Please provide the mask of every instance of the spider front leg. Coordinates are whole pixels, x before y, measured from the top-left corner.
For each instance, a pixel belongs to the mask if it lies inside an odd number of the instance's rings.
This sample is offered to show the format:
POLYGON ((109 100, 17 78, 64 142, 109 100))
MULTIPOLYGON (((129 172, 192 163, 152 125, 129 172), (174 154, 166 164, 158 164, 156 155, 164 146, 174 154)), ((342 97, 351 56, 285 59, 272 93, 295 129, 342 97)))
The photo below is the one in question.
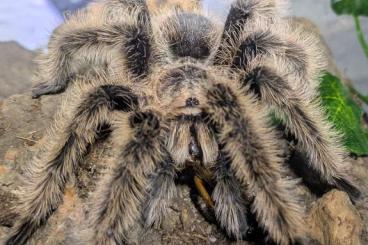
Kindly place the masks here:
POLYGON ((261 100, 270 106, 274 107, 276 114, 282 119, 290 133, 298 140, 298 145, 309 158, 309 164, 330 184, 338 187, 345 191, 354 199, 360 197, 360 192, 349 175, 349 169, 346 163, 346 154, 341 144, 339 135, 328 122, 326 117, 320 108, 320 105, 316 102, 307 101, 296 91, 291 88, 286 76, 282 77, 274 70, 267 66, 259 66, 254 68, 243 78, 242 82, 244 86, 249 86, 261 100))
MULTIPOLYGON (((289 244, 302 236, 304 232, 302 219, 304 215, 303 209, 300 205, 295 191, 296 187, 296 181, 288 179, 283 164, 283 149, 279 139, 273 130, 266 123, 267 120, 262 108, 249 96, 241 93, 238 88, 232 88, 223 84, 217 84, 209 92, 207 97, 208 101, 208 106, 207 110, 210 120, 216 127, 219 144, 223 146, 223 153, 225 157, 229 162, 229 171, 233 171, 237 180, 241 183, 246 194, 253 199, 251 205, 258 221, 268 233, 270 238, 279 244, 289 244)), ((219 220, 226 220, 226 216, 219 216, 219 220)), ((238 233, 237 238, 243 235, 238 233)))
POLYGON ((57 123, 54 127, 54 131, 48 138, 49 142, 41 153, 41 156, 35 159, 29 169, 28 176, 28 181, 24 188, 24 194, 21 199, 23 202, 19 209, 20 218, 16 223, 10 236, 6 243, 8 245, 14 245, 25 244, 35 231, 47 221, 49 217, 58 207, 62 203, 65 185, 68 180, 73 174, 76 167, 83 159, 89 148, 97 139, 99 129, 112 123, 110 114, 114 110, 125 112, 133 110, 138 104, 136 96, 127 87, 112 85, 104 85, 89 91, 86 96, 82 100, 78 102, 79 96, 88 91, 75 91, 77 108, 71 113, 70 108, 66 107, 62 108, 62 113, 57 119, 57 123), (72 114, 71 118, 68 116, 72 114))
POLYGON ((125 69, 135 77, 143 77, 147 75, 148 71, 148 65, 151 53, 151 30, 148 11, 144 1, 128 1, 107 0, 101 11, 105 14, 104 18, 110 15, 119 16, 119 18, 107 21, 87 14, 81 14, 73 16, 53 33, 48 46, 48 53, 40 56, 40 67, 39 78, 45 81, 34 88, 32 92, 32 97, 37 98, 43 95, 62 93, 67 87, 69 82, 82 73, 85 67, 101 66, 105 69, 112 61, 112 54, 121 52, 118 56, 123 57, 125 69), (130 13, 123 15, 118 15, 120 9, 130 13), (82 64, 73 61, 81 55, 82 64), (78 63, 77 67, 74 63, 78 63))
POLYGON ((150 178, 151 186, 147 202, 144 208, 144 218, 146 227, 150 227, 153 225, 160 225, 167 212, 167 208, 171 201, 176 195, 176 187, 175 183, 176 173, 176 167, 174 163, 171 158, 167 156, 168 158, 157 168, 154 175, 150 178))
POLYGON ((116 161, 117 165, 111 174, 107 175, 101 189, 98 191, 97 202, 93 216, 93 220, 92 233, 90 242, 93 244, 123 244, 129 240, 128 234, 133 227, 137 224, 141 217, 143 207, 146 207, 147 226, 161 219, 162 209, 166 207, 166 202, 174 193, 175 189, 173 181, 174 175, 172 162, 168 153, 165 148, 165 139, 158 115, 150 110, 145 112, 137 112, 130 117, 130 123, 128 127, 122 128, 122 133, 130 136, 125 142, 119 151, 121 151, 116 161), (159 208, 160 204, 164 205, 159 208), (148 203, 146 206, 144 202, 148 203))
POLYGON ((238 44, 238 41, 247 26, 255 22, 262 21, 271 24, 275 19, 279 18, 278 12, 283 1, 275 0, 235 0, 232 4, 225 23, 220 45, 214 59, 214 65, 227 65, 229 61, 236 51, 233 47, 238 44))
POLYGON ((277 10, 282 1, 263 1, 257 0, 245 1, 239 0, 233 5, 226 22, 223 37, 214 60, 214 65, 222 65, 231 67, 236 73, 238 69, 245 70, 256 61, 258 62, 270 57, 277 58, 279 65, 284 67, 287 71, 295 77, 295 83, 299 85, 310 97, 314 97, 314 91, 317 87, 315 82, 324 66, 324 60, 321 54, 318 41, 313 35, 309 35, 299 28, 292 28, 288 20, 281 18, 277 10))
POLYGON ((239 240, 245 238, 249 227, 247 221, 247 216, 246 201, 244 198, 244 188, 235 177, 234 171, 230 168, 231 160, 224 152, 220 152, 215 168, 215 175, 216 185, 212 194, 212 198, 215 203, 215 207, 214 208, 216 216, 221 226, 229 235, 234 237, 239 240))

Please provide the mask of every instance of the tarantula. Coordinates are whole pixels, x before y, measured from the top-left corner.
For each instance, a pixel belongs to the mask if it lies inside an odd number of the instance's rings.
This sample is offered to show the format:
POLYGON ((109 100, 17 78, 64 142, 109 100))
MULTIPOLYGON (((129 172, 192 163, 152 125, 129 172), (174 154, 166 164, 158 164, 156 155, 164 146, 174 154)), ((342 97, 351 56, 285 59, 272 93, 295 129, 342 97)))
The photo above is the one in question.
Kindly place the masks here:
POLYGON ((120 244, 128 242, 129 230, 142 220, 147 228, 160 223, 171 200, 176 194, 175 178, 178 172, 192 164, 198 175, 207 170, 216 184, 212 194, 216 218, 227 234, 237 239, 244 239, 248 227, 246 216, 248 202, 257 220, 267 233, 269 238, 278 244, 289 244, 304 236, 303 209, 295 190, 298 183, 289 173, 285 160, 286 144, 282 133, 287 133, 295 139, 297 148, 307 156, 308 164, 326 183, 347 191, 352 198, 358 198, 359 192, 349 174, 349 168, 339 134, 328 122, 318 102, 318 76, 324 64, 317 41, 297 28, 291 27, 287 19, 282 17, 283 2, 278 0, 235 0, 223 26, 203 15, 199 10, 186 11, 179 8, 151 15, 144 0, 106 0, 93 4, 85 10, 71 17, 53 33, 47 53, 41 60, 39 78, 47 81, 33 89, 33 98, 67 91, 61 110, 49 137, 49 141, 30 166, 20 216, 6 244, 24 244, 61 204, 66 183, 102 131, 111 130, 116 144, 116 167, 99 183, 90 223, 89 244, 120 244), (271 111, 281 120, 285 132, 280 132, 269 120, 271 111))

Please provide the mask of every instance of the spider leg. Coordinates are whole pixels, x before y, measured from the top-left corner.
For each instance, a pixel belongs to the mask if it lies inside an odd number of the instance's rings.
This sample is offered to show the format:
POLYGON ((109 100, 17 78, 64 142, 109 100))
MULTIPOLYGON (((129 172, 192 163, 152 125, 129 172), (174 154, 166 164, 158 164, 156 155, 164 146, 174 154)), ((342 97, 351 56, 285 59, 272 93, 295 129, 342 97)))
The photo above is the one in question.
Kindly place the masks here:
POLYGON ((325 62, 320 48, 319 41, 315 36, 305 32, 302 28, 294 27, 288 20, 282 19, 278 19, 271 22, 259 17, 256 21, 252 21, 246 22, 238 32, 231 42, 220 45, 217 56, 218 60, 215 59, 215 65, 223 65, 231 67, 235 73, 241 71, 247 70, 255 63, 263 62, 267 59, 271 58, 277 60, 278 65, 283 67, 290 75, 294 76, 293 80, 292 87, 303 90, 306 98, 310 99, 316 97, 316 89, 319 87, 317 82, 321 71, 325 66, 325 62))
POLYGON ((235 0, 232 4, 225 23, 223 32, 219 48, 215 56, 214 63, 216 65, 227 65, 232 54, 231 53, 237 50, 232 48, 238 45, 238 41, 244 31, 249 23, 253 23, 259 21, 263 21, 273 23, 274 19, 279 17, 278 13, 283 2, 279 0, 235 0))
POLYGON ((288 81, 286 76, 282 76, 269 66, 256 66, 243 78, 242 82, 244 86, 249 86, 259 98, 274 109, 276 113, 284 122, 288 130, 298 141, 298 145, 304 153, 308 155, 309 163, 312 168, 319 172, 322 177, 330 184, 338 187, 347 192, 353 199, 358 198, 360 194, 359 190, 354 184, 354 182, 349 175, 349 166, 346 162, 346 154, 342 146, 340 137, 327 120, 318 103, 303 99, 303 95, 299 95, 296 90, 292 89, 288 81))
MULTIPOLYGON (((98 137, 98 133, 99 129, 111 124, 110 114, 112 110, 117 110, 125 112, 133 110, 137 105, 137 97, 127 88, 122 86, 110 85, 105 85, 94 89, 81 100, 73 112, 68 111, 70 107, 64 107, 60 116, 49 138, 49 142, 38 157, 34 159, 28 173, 29 180, 24 187, 23 202, 19 210, 20 218, 16 223, 6 245, 25 244, 35 231, 46 222, 49 217, 58 207, 62 202, 65 185, 68 180, 73 174, 75 168, 83 159, 88 150, 89 146, 93 144, 98 137), (71 118, 68 115, 72 114, 71 118)), ((76 92, 75 99, 79 99, 82 93, 76 92)))
POLYGON ((157 169, 151 180, 151 187, 147 203, 144 209, 145 226, 149 227, 153 225, 160 225, 167 211, 168 205, 173 198, 175 197, 176 193, 175 179, 176 177, 176 169, 173 160, 169 159, 162 163, 157 169))
MULTIPOLYGON (((280 65, 283 65, 284 67, 289 73, 294 75, 297 84, 308 88, 308 84, 317 78, 320 70, 323 65, 320 56, 314 53, 313 45, 304 43, 299 40, 287 40, 293 38, 293 35, 281 34, 286 31, 276 25, 271 25, 266 28, 262 25, 251 26, 244 31, 239 39, 239 43, 233 46, 230 50, 231 55, 228 55, 227 65, 236 71, 242 71, 247 69, 253 65, 253 63, 260 63, 269 58, 277 58, 280 65)), ((314 42, 314 40, 310 40, 307 42, 314 42)), ((313 92, 307 90, 306 93, 313 92)))
POLYGON ((349 193, 352 198, 358 198, 360 193, 354 182, 348 174, 348 164, 346 164, 346 157, 338 134, 328 122, 326 117, 316 102, 318 94, 316 90, 316 81, 323 63, 316 50, 318 46, 313 37, 302 40, 303 34, 296 29, 296 33, 290 31, 287 27, 283 28, 280 24, 275 23, 265 28, 264 25, 250 25, 248 29, 244 29, 238 44, 233 45, 234 52, 227 64, 240 74, 245 73, 240 82, 248 87, 265 103, 275 109, 278 116, 282 118, 287 128, 298 140, 298 145, 308 157, 310 165, 330 184, 339 187, 349 193), (283 33, 287 37, 282 37, 283 33))
POLYGON ((275 133, 266 123, 266 115, 261 112, 265 109, 260 107, 252 97, 248 95, 244 95, 238 88, 230 88, 234 85, 217 84, 209 92, 207 97, 208 103, 207 111, 209 114, 210 121, 216 125, 217 130, 218 143, 223 146, 223 151, 225 155, 231 161, 230 168, 243 186, 245 191, 249 197, 253 198, 252 205, 252 210, 256 215, 258 221, 265 229, 268 233, 270 238, 279 244, 288 244, 303 235, 304 231, 302 219, 304 215, 303 209, 300 205, 295 191, 297 182, 286 177, 286 169, 284 169, 282 156, 283 150, 275 133))
POLYGON ((68 78, 64 78, 66 79, 62 81, 64 82, 57 82, 54 84, 52 84, 48 82, 43 82, 35 86, 32 90, 32 98, 34 99, 38 98, 43 95, 57 94, 60 93, 64 92, 70 79, 68 78))
POLYGON ((214 209, 217 218, 222 228, 226 230, 228 234, 239 240, 246 237, 245 236, 248 230, 246 203, 243 197, 243 187, 236 178, 233 170, 230 169, 231 159, 226 155, 221 152, 218 158, 215 172, 216 184, 212 194, 212 198, 215 203, 214 209))
POLYGON ((37 98, 43 95, 60 93, 66 89, 69 83, 80 71, 78 70, 80 65, 78 62, 72 62, 78 57, 83 62, 107 63, 112 62, 113 56, 123 57, 123 65, 129 73, 134 77, 143 77, 147 75, 148 71, 148 65, 151 53, 151 30, 149 20, 149 14, 144 1, 128 1, 108 0, 102 10, 104 17, 94 16, 95 12, 90 14, 86 13, 81 13, 71 17, 66 23, 54 31, 48 47, 48 53, 43 55, 39 58, 40 68, 38 79, 45 81, 33 89, 32 94, 33 98, 37 98), (102 20, 111 15, 116 16, 110 20, 102 20), (106 55, 106 48, 109 48, 112 54, 106 55), (123 14, 118 11, 119 9, 128 13, 123 14))
POLYGON ((97 194, 97 202, 93 214, 91 242, 93 244, 121 244, 126 242, 129 238, 129 232, 138 222, 142 214, 141 210, 147 197, 147 192, 152 199, 148 201, 148 223, 154 222, 155 216, 160 215, 150 213, 150 209, 158 212, 161 207, 156 207, 157 201, 165 206, 164 200, 169 196, 173 194, 173 188, 171 180, 173 176, 170 157, 164 147, 164 139, 161 126, 157 114, 151 111, 137 112, 130 117, 130 126, 124 128, 124 133, 129 136, 119 150, 120 152, 116 160, 117 165, 111 174, 106 175, 105 180, 97 194), (155 189, 160 188, 159 184, 163 184, 164 190, 155 189), (161 192, 165 190, 170 192, 168 193, 161 192))
POLYGON ((239 38, 239 42, 230 48, 231 55, 228 56, 227 65, 234 69, 235 72, 240 71, 245 71, 251 69, 256 63, 266 63, 270 60, 276 60, 275 64, 281 68, 292 77, 291 87, 303 91, 303 96, 307 99, 313 99, 316 97, 320 72, 325 68, 325 62, 317 39, 313 36, 299 28, 293 27, 287 21, 283 20, 273 24, 261 23, 250 25, 244 30, 239 38))

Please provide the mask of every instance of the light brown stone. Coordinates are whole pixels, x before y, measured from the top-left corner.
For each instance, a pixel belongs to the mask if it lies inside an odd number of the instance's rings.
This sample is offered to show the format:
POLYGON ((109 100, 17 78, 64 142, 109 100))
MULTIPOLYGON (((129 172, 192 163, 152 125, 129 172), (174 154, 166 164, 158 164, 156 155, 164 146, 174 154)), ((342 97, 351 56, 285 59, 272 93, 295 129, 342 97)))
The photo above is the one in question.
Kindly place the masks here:
POLYGON ((28 90, 32 87, 32 75, 36 67, 35 61, 33 61, 36 55, 34 52, 25 49, 15 42, 5 42, 0 44, 0 52, 1 56, 0 63, 0 71, 2 71, 0 74, 0 99, 4 99, 13 94, 22 93, 28 90))
POLYGON ((323 245, 361 245, 360 235, 362 234, 363 224, 358 212, 351 202, 347 194, 340 191, 334 190, 326 194, 313 205, 307 220, 309 225, 309 229, 311 237, 319 241, 323 245))
POLYGON ((5 162, 10 164, 14 164, 18 153, 16 149, 11 148, 7 150, 4 157, 5 162))
POLYGON ((0 164, 0 175, 5 174, 10 171, 9 170, 9 169, 5 167, 0 164))

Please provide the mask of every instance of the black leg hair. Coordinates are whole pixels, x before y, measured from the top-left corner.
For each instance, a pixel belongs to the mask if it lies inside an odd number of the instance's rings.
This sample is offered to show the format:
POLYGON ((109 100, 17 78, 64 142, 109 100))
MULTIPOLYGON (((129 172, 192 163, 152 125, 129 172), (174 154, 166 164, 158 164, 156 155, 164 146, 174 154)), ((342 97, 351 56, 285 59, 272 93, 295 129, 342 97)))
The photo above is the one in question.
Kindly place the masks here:
MULTIPOLYGON (((324 68, 324 61, 319 50, 318 41, 311 35, 307 36, 302 30, 296 29, 292 29, 289 22, 285 20, 272 21, 260 20, 257 22, 251 22, 243 25, 243 29, 236 32, 236 37, 232 39, 227 34, 228 43, 222 44, 219 48, 215 61, 215 65, 222 65, 231 67, 235 73, 245 71, 255 63, 265 62, 269 58, 276 58, 279 64, 278 65, 283 67, 288 72, 295 77, 295 83, 299 84, 301 89, 305 90, 305 93, 315 98, 316 81, 318 78, 320 70, 324 68)), ((234 35, 234 32, 230 32, 234 35)))
POLYGON ((209 91, 208 98, 209 107, 207 110, 211 121, 217 125, 219 144, 223 145, 223 149, 231 161, 230 168, 243 186, 248 196, 253 199, 252 204, 252 210, 256 215, 257 219, 260 224, 268 233, 270 238, 279 244, 288 244, 302 235, 304 231, 302 219, 304 214, 295 191, 296 187, 296 181, 285 177, 286 171, 283 165, 283 160, 281 156, 283 151, 277 136, 274 131, 266 124, 266 115, 262 115, 262 110, 250 96, 240 94, 237 88, 232 88, 219 84, 209 91))
POLYGON ((214 65, 229 65, 229 59, 228 49, 232 49, 230 47, 236 45, 247 23, 252 22, 259 20, 271 20, 277 16, 275 13, 277 12, 278 8, 277 4, 275 0, 236 0, 231 6, 228 16, 225 23, 220 45, 214 59, 214 65))
MULTIPOLYGON (((122 244, 126 243, 129 237, 129 231, 137 224, 141 217, 144 202, 151 187, 155 188, 159 181, 154 180, 153 186, 151 177, 158 171, 158 176, 164 179, 168 176, 169 184, 172 172, 170 170, 165 177, 163 165, 164 167, 170 157, 164 147, 164 139, 158 116, 152 111, 138 112, 130 116, 130 124, 129 128, 124 127, 123 130, 128 136, 120 150, 121 152, 117 158, 117 165, 111 174, 106 174, 104 182, 101 187, 97 192, 97 200, 96 205, 92 214, 93 225, 90 236, 90 244, 122 244)), ((168 199, 161 195, 170 194, 168 193, 161 193, 158 198, 162 201, 168 199)), ((157 194, 157 190, 152 189, 151 194, 157 194)))
POLYGON ((243 196, 244 191, 242 191, 243 187, 238 182, 230 167, 231 161, 230 157, 223 152, 221 152, 218 158, 215 173, 216 185, 213 191, 212 196, 215 203, 215 213, 221 227, 230 235, 239 240, 244 239, 248 231, 246 202, 243 196))
POLYGON ((348 173, 347 164, 345 164, 346 157, 340 143, 340 139, 338 135, 329 124, 323 113, 316 102, 310 102, 300 99, 304 97, 298 95, 290 86, 286 77, 281 77, 272 68, 265 66, 259 66, 254 68, 243 78, 242 82, 244 86, 249 86, 258 97, 267 104, 274 107, 277 114, 282 119, 290 133, 297 139, 299 148, 308 156, 311 167, 317 171, 329 184, 334 185, 349 193, 350 197, 354 199, 359 197, 360 193, 348 173))
POLYGON ((56 94, 62 92, 67 88, 68 84, 73 78, 75 74, 71 74, 71 63, 77 51, 88 48, 88 52, 97 53, 94 57, 102 56, 99 51, 108 46, 112 49, 120 47, 121 54, 124 58, 124 62, 127 69, 133 77, 142 78, 148 74, 149 66, 149 62, 151 55, 151 30, 148 11, 144 1, 137 1, 138 5, 132 1, 126 1, 110 0, 106 3, 111 12, 115 8, 125 8, 126 3, 133 13, 125 18, 132 18, 132 20, 126 21, 122 20, 104 24, 97 27, 80 26, 79 22, 83 23, 83 17, 75 17, 76 19, 66 23, 64 28, 62 25, 59 30, 55 31, 50 40, 49 47, 49 52, 40 60, 41 70, 40 79, 44 79, 48 80, 35 87, 32 92, 32 97, 37 98, 43 95, 50 94, 56 94), (73 25, 77 26, 72 28, 73 25))
POLYGON ((166 214, 168 206, 170 202, 176 195, 176 185, 175 187, 176 169, 174 163, 170 157, 164 161, 157 169, 155 174, 152 176, 151 185, 147 202, 146 201, 146 206, 144 209, 144 215, 145 225, 147 228, 153 225, 161 225, 162 221, 166 214))
POLYGON ((328 184, 326 180, 322 177, 320 173, 313 168, 309 163, 307 157, 297 149, 293 148, 291 152, 290 158, 288 160, 288 165, 293 172, 298 176, 302 177, 302 183, 314 194, 318 197, 320 197, 326 193, 335 187, 329 184, 328 184))
MULTIPOLYGON (((293 81, 292 87, 304 92, 299 95, 307 99, 312 100, 319 95, 317 91, 320 73, 324 69, 326 64, 324 56, 321 51, 319 39, 304 30, 294 26, 287 20, 278 18, 270 21, 262 17, 258 17, 256 21, 250 21, 243 25, 243 28, 237 32, 236 38, 228 43, 221 46, 216 56, 220 62, 215 62, 215 65, 222 65, 231 67, 234 73, 240 73, 244 71, 249 71, 256 63, 261 64, 266 64, 269 59, 274 59, 279 67, 289 74, 293 81)), ((256 16, 264 16, 261 14, 257 14, 256 16)))
POLYGON ((74 117, 63 125, 61 129, 55 126, 58 134, 63 135, 54 139, 50 137, 50 142, 44 151, 42 156, 35 159, 29 172, 29 183, 25 186, 23 199, 24 201, 19 209, 20 218, 16 223, 10 236, 6 243, 8 245, 15 245, 25 244, 35 231, 46 222, 49 217, 58 207, 63 199, 65 184, 72 175, 76 167, 83 159, 88 150, 89 146, 93 144, 98 136, 99 129, 105 125, 111 124, 109 114, 110 110, 118 110, 126 112, 130 111, 137 107, 137 98, 132 94, 128 88, 122 86, 106 85, 97 88, 91 93, 79 104, 74 117))
POLYGON ((232 68, 239 69, 243 69, 247 67, 253 59, 254 59, 258 56, 265 55, 265 54, 270 55, 272 51, 279 49, 284 50, 286 46, 279 38, 275 36, 271 33, 266 31, 255 32, 250 34, 243 40, 241 40, 239 47, 236 52, 232 61, 229 61, 232 68))
POLYGON ((236 70, 237 71, 247 70, 252 63, 257 62, 263 57, 272 57, 277 56, 280 60, 281 63, 285 63, 285 67, 288 67, 290 72, 295 74, 298 77, 302 79, 306 79, 309 65, 309 58, 307 55, 307 50, 303 49, 301 45, 291 41, 283 40, 280 36, 275 34, 271 29, 255 29, 255 30, 246 31, 239 39, 239 43, 232 44, 233 46, 228 49, 228 54, 224 58, 222 65, 227 65, 236 70))

